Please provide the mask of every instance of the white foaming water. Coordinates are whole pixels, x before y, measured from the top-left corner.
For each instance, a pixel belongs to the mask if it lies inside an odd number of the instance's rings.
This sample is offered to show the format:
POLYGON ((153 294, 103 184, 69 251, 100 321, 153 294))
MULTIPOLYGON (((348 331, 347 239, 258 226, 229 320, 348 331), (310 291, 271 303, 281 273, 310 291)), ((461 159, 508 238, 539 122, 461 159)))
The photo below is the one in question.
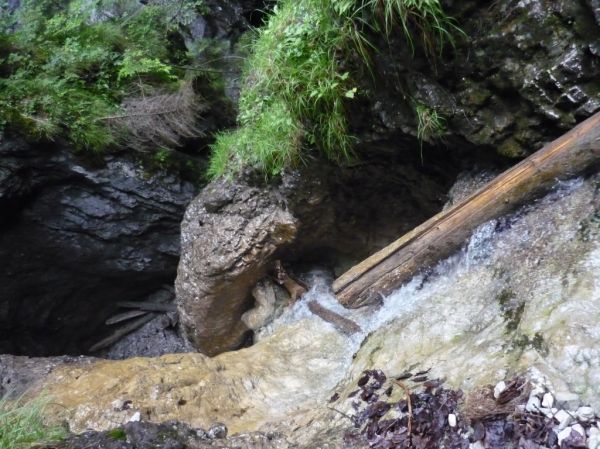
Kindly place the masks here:
MULTIPOLYGON (((492 220, 479 226, 462 249, 448 258, 438 263, 424 274, 418 274, 405 284, 383 299, 383 305, 378 308, 369 307, 357 309, 347 309, 338 303, 330 287, 333 280, 325 270, 315 270, 310 273, 308 282, 311 288, 298 302, 288 309, 272 323, 260 331, 260 339, 266 337, 281 327, 306 319, 321 320, 308 309, 308 302, 313 301, 355 322, 361 327, 362 331, 346 339, 348 345, 347 349, 356 350, 370 333, 384 326, 391 321, 399 317, 406 317, 417 311, 422 302, 438 294, 452 290, 452 286, 472 268, 486 266, 492 267, 495 251, 509 252, 512 248, 504 248, 500 223, 501 220, 492 220)), ((545 203, 551 203, 582 186, 583 182, 582 177, 571 180, 557 183, 553 191, 540 200, 545 203)), ((528 235, 522 235, 524 242, 528 239, 528 235)), ((518 214, 507 218, 510 222, 518 214)))
POLYGON ((466 246, 456 254, 440 262, 426 275, 416 275, 408 282, 383 299, 383 305, 377 308, 369 307, 354 309, 348 309, 339 304, 331 289, 332 278, 328 272, 317 269, 310 272, 308 282, 311 288, 304 296, 291 307, 285 310, 283 314, 273 322, 260 331, 260 339, 267 337, 280 328, 305 319, 322 320, 309 310, 308 303, 314 301, 346 318, 354 321, 361 327, 362 331, 351 336, 347 339, 348 349, 353 351, 357 349, 368 335, 396 318, 400 316, 406 316, 416 310, 421 302, 436 292, 447 288, 450 283, 473 263, 481 264, 483 259, 489 254, 493 237, 495 233, 496 221, 491 221, 479 227, 474 233, 466 246))

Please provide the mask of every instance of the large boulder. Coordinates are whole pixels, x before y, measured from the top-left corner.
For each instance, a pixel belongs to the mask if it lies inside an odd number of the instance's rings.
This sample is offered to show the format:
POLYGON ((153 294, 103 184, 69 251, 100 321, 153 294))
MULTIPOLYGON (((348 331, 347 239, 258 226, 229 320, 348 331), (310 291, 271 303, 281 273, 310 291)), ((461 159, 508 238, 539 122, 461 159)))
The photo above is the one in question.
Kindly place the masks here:
POLYGON ((5 140, 0 143, 0 259, 3 269, 0 275, 0 353, 40 355, 85 353, 107 329, 103 321, 116 310, 116 301, 141 299, 173 281, 179 253, 179 221, 185 207, 195 193, 195 187, 173 175, 162 173, 150 174, 131 157, 124 155, 109 155, 101 166, 76 156, 67 149, 44 145, 29 145, 21 141, 5 140))
POLYGON ((397 235, 408 230, 441 208, 443 194, 453 176, 452 162, 446 165, 447 174, 436 166, 420 169, 400 155, 381 154, 359 166, 340 169, 322 161, 312 161, 309 165, 284 174, 280 181, 267 186, 248 175, 239 180, 218 180, 208 184, 187 208, 181 228, 182 252, 176 282, 176 290, 181 322, 185 333, 197 349, 211 356, 238 347, 244 342, 249 330, 240 319, 253 305, 251 291, 260 279, 268 274, 275 259, 281 258, 288 262, 330 264, 332 268, 340 270, 386 244, 397 235))

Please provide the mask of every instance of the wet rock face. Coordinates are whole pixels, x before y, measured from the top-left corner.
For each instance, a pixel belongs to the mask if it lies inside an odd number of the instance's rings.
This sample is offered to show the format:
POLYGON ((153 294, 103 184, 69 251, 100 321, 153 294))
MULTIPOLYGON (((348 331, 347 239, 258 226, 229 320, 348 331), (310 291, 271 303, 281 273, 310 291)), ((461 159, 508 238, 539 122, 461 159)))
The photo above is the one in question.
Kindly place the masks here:
MULTIPOLYGON (((402 98, 409 98, 439 112, 446 120, 446 140, 465 139, 474 144, 492 148, 507 156, 519 157, 533 152, 600 108, 600 18, 596 1, 562 2, 544 0, 502 1, 447 1, 446 9, 466 34, 464 39, 457 35, 456 50, 447 49, 446 57, 426 60, 418 49, 414 58, 401 36, 391 43, 391 51, 378 56, 377 63, 382 85, 376 91, 371 110, 377 118, 365 132, 365 138, 380 138, 391 132, 401 131, 416 135, 416 115, 402 98)), ((362 114, 357 113, 358 130, 365 121, 362 114)))
POLYGON ((142 299, 174 279, 179 251, 179 221, 185 206, 195 193, 195 186, 169 175, 150 175, 130 158, 116 155, 108 157, 104 166, 94 166, 76 158, 69 150, 27 145, 21 142, 5 140, 0 145, 0 259, 3 269, 0 275, 0 353, 43 355, 66 353, 75 354, 84 352, 107 331, 103 321, 116 311, 116 301, 142 299))
POLYGON ((279 247, 290 242, 296 237, 298 225, 296 219, 277 202, 273 192, 222 181, 210 185, 188 206, 182 225, 182 244, 184 248, 180 261, 176 286, 181 322, 189 338, 201 352, 214 355, 240 345, 247 329, 240 319, 242 315, 249 308, 247 291, 267 273, 269 260, 279 247))
POLYGON ((203 353, 213 355, 238 347, 249 331, 241 318, 253 305, 251 291, 272 269, 274 260, 279 257, 286 261, 313 260, 319 263, 330 263, 339 269, 359 260, 430 216, 441 207, 441 200, 446 187, 445 177, 452 178, 452 164, 446 164, 444 173, 433 165, 421 172, 406 161, 393 162, 379 157, 354 168, 339 169, 321 161, 315 161, 309 166, 285 174, 279 183, 266 187, 249 179, 241 181, 216 181, 208 185, 188 207, 182 225, 182 252, 176 282, 176 289, 181 322, 189 340, 203 353))

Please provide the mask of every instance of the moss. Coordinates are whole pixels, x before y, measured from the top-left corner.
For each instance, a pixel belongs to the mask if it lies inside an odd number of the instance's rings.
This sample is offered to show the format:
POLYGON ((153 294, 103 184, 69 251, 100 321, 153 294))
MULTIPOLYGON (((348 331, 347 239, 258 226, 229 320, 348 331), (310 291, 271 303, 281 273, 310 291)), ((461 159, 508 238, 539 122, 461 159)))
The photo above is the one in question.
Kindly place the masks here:
POLYGON ((504 140, 498 149, 498 153, 503 156, 511 158, 520 158, 526 156, 526 152, 519 142, 513 137, 509 137, 508 139, 504 140))
POLYGON ((110 439, 118 441, 122 441, 126 440, 127 436, 125 431, 123 428, 119 427, 119 428, 112 429, 106 432, 107 435, 110 439))
POLYGON ((515 293, 509 289, 504 289, 496 298, 496 300, 500 306, 501 313, 505 322, 505 329, 506 333, 512 333, 519 327, 525 307, 525 303, 522 301, 517 301, 515 293))
POLYGON ((533 336, 529 336, 522 333, 512 340, 511 344, 511 348, 519 350, 521 352, 531 348, 537 351, 541 355, 545 357, 549 354, 549 347, 543 336, 540 332, 536 332, 533 336))

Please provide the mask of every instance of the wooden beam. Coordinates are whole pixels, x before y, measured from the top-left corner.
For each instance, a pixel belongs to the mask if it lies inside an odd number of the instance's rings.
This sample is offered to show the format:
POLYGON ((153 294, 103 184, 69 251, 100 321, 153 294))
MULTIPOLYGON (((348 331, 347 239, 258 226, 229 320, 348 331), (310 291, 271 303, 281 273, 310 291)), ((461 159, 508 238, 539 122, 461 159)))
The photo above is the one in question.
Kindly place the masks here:
POLYGON ((308 307, 311 312, 326 321, 330 323, 338 330, 348 335, 351 335, 362 331, 359 325, 353 321, 323 306, 314 300, 312 300, 308 303, 308 307))
POLYGON ((390 293, 413 276, 418 270, 431 265, 460 248, 476 227, 485 222, 498 217, 522 203, 527 199, 551 187, 558 180, 576 176, 600 161, 600 113, 596 113, 570 131, 503 173, 458 204, 438 214, 391 244, 353 267, 334 281, 333 290, 341 304, 350 308, 354 308, 377 303, 382 296, 390 293))

